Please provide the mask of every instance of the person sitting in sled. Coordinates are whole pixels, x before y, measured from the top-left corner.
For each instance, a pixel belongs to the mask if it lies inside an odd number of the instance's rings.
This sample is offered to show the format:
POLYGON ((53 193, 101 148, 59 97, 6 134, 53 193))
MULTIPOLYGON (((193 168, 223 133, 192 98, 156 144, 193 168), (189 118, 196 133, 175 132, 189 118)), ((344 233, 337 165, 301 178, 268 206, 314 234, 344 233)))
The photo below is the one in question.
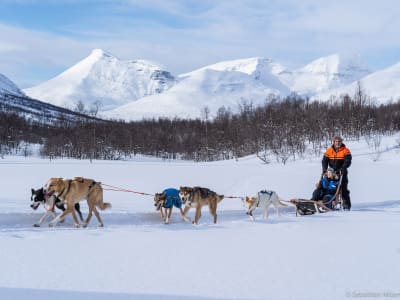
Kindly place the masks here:
POLYGON ((322 200, 322 201, 328 208, 332 208, 332 201, 331 201, 335 194, 339 184, 339 180, 336 174, 335 173, 333 168, 328 168, 326 172, 318 183, 316 188, 313 193, 312 196, 311 200, 317 201, 322 200))

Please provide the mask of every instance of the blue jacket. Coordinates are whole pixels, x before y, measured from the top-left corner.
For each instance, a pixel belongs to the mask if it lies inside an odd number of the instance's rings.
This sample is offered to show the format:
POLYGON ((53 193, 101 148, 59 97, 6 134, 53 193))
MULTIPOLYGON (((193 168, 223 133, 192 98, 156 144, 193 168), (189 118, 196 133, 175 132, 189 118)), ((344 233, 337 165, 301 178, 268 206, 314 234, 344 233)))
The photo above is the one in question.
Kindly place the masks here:
POLYGON ((172 188, 168 188, 163 191, 164 194, 166 194, 166 200, 163 206, 165 208, 170 208, 173 206, 178 207, 176 208, 181 208, 182 204, 181 198, 180 198, 179 194, 179 190, 172 188))
POLYGON ((324 194, 335 194, 337 188, 339 183, 338 180, 332 179, 326 178, 328 177, 323 177, 321 180, 321 187, 323 191, 324 194))

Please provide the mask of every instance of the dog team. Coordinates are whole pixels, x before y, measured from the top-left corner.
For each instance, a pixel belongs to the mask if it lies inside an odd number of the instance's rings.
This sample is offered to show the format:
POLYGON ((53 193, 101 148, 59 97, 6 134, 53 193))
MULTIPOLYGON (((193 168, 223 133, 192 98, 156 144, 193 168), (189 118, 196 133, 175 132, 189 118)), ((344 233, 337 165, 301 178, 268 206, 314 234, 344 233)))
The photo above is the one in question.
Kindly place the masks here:
MULTIPOLYGON (((41 204, 45 210, 44 215, 32 226, 39 227, 50 217, 53 217, 48 226, 54 226, 63 221, 66 216, 71 212, 73 218, 75 227, 87 227, 94 212, 100 227, 104 226, 98 210, 104 210, 111 207, 111 204, 103 201, 103 189, 100 182, 91 179, 80 177, 75 177, 74 179, 50 178, 42 189, 31 189, 31 208, 36 210, 41 204), (89 211, 86 220, 84 220, 80 209, 79 202, 86 199, 89 211), (61 213, 56 216, 55 208, 61 209, 61 213), (82 223, 80 225, 77 215, 77 213, 82 223)), ((154 195, 154 205, 160 213, 162 219, 165 224, 169 224, 173 207, 179 208, 182 219, 187 222, 192 221, 187 216, 188 211, 193 207, 195 210, 193 224, 198 224, 203 206, 208 206, 210 213, 213 217, 213 222, 217 224, 217 209, 218 203, 225 197, 207 188, 197 186, 193 187, 168 188, 161 192, 154 195)), ((263 209, 263 218, 268 218, 268 210, 271 205, 276 209, 279 216, 279 207, 288 206, 278 196, 276 192, 272 191, 261 191, 252 197, 245 197, 241 199, 247 211, 247 215, 254 221, 253 211, 257 208, 263 209)))

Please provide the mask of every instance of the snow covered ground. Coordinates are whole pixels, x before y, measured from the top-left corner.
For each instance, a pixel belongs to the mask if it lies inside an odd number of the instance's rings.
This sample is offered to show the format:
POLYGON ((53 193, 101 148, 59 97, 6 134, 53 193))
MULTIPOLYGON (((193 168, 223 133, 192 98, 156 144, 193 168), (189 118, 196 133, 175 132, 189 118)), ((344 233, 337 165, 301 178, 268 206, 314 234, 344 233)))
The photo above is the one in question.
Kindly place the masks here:
MULTIPOLYGON (((293 207, 286 208, 280 218, 272 211, 269 219, 263 220, 257 210, 255 222, 246 217, 240 199, 225 198, 218 207, 218 224, 213 224, 208 209, 204 209, 198 226, 181 221, 175 209, 170 225, 164 225, 154 208, 152 197, 123 192, 105 191, 105 200, 113 205, 111 210, 101 212, 106 227, 98 228, 94 217, 88 229, 72 228, 72 220, 69 216, 65 223, 55 228, 31 226, 41 217, 43 210, 33 211, 29 208, 30 189, 42 186, 48 178, 58 176, 67 178, 82 176, 93 178, 107 184, 147 193, 161 192, 164 188, 197 185, 208 187, 219 193, 231 196, 252 195, 263 189, 275 189, 282 198, 310 197, 321 170, 320 155, 282 164, 262 164, 255 156, 233 161, 197 163, 179 161, 162 161, 150 158, 140 158, 130 161, 107 161, 49 160, 36 158, 6 157, 0 160, 0 299, 165 299, 169 300, 254 299, 297 299, 400 298, 400 195, 398 187, 398 172, 400 168, 399 134, 382 140, 380 160, 373 162, 376 156, 363 140, 346 143, 353 153, 353 163, 349 171, 349 176, 353 210, 349 212, 340 211, 296 218, 293 207)), ((82 201, 82 210, 85 216, 88 210, 82 201)), ((193 210, 188 215, 193 218, 193 210)))

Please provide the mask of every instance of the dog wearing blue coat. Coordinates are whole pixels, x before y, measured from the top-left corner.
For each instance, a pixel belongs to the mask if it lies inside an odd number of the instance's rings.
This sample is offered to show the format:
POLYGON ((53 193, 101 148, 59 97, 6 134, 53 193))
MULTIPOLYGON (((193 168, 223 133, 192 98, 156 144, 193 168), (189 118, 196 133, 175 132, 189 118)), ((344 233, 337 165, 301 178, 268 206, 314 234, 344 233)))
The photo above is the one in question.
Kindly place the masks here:
POLYGON ((157 211, 160 210, 161 217, 165 224, 169 224, 170 219, 172 212, 174 206, 180 209, 181 216, 184 221, 188 221, 190 220, 186 217, 182 208, 182 201, 179 195, 179 190, 173 188, 169 188, 160 193, 156 193, 154 197, 154 204, 157 211))

